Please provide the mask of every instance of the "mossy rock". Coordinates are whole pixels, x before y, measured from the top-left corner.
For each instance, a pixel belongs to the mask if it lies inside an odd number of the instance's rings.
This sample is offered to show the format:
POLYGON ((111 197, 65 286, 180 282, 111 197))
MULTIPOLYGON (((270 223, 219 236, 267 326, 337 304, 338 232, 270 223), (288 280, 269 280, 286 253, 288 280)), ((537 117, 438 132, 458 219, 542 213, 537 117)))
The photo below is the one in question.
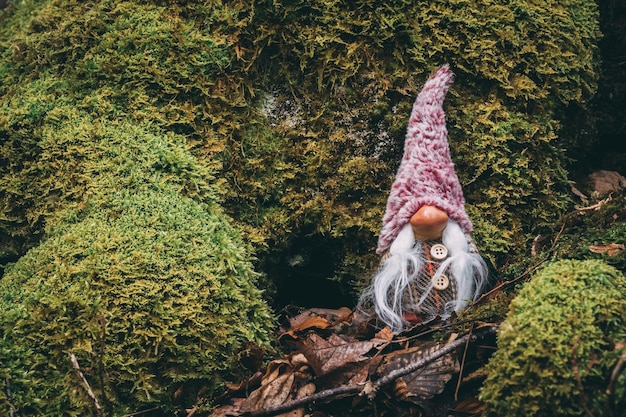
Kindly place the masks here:
POLYGON ((171 186, 154 186, 130 191, 122 189, 101 197, 96 204, 88 203, 82 208, 63 211, 61 220, 47 232, 45 240, 8 269, 0 285, 0 350, 2 379, 11 383, 11 404, 3 389, 0 399, 4 413, 14 406, 17 415, 95 415, 94 406, 72 367, 69 355, 74 354, 107 415, 120 415, 156 407, 165 415, 176 407, 207 406, 226 380, 236 381, 247 373, 238 360, 249 342, 267 347, 267 337, 273 323, 268 309, 254 285, 256 277, 239 233, 228 224, 221 210, 181 196, 171 186))
POLYGON ((13 2, 0 16, 0 114, 0 134, 7 139, 0 147, 0 158, 17 162, 0 168, 0 175, 18 178, 20 190, 0 185, 0 235, 9 255, 21 254, 41 236, 49 210, 41 205, 47 191, 38 187, 36 159, 39 152, 34 132, 43 121, 50 102, 62 98, 185 136, 188 148, 208 165, 222 165, 218 177, 225 180, 224 207, 255 244, 264 270, 271 276, 284 275, 283 252, 312 259, 319 240, 337 249, 334 274, 353 280, 379 262, 373 252, 386 200, 399 161, 411 103, 432 69, 448 62, 458 76, 446 102, 451 149, 476 228, 474 236, 483 253, 497 265, 525 252, 530 240, 569 206, 566 149, 582 138, 560 136, 561 130, 594 93, 598 76, 597 43, 599 36, 597 4, 592 0, 549 1, 540 3, 518 0, 502 4, 485 1, 448 0, 439 2, 393 0, 382 7, 375 1, 302 0, 290 2, 205 2, 75 1, 71 0, 13 2), (315 235, 308 247, 304 238, 315 235))
MULTIPOLYGON (((207 408, 226 380, 239 380, 247 373, 238 360, 252 344, 267 348, 274 322, 260 291, 255 286, 258 276, 253 270, 251 249, 220 206, 214 169, 198 160, 186 148, 186 138, 147 123, 141 125, 121 117, 112 119, 102 115, 89 102, 76 104, 51 97, 35 125, 22 134, 11 128, 7 138, 15 144, 32 143, 38 158, 22 159, 24 167, 3 178, 4 185, 34 184, 23 192, 46 222, 42 241, 7 269, 0 281, 0 372, 11 387, 11 399, 4 390, 0 396, 1 408, 26 415, 95 415, 94 406, 69 362, 69 354, 75 355, 106 414, 120 415, 157 407, 165 415, 177 406, 207 408)), ((14 113, 4 119, 6 128, 18 126, 25 116, 14 113)), ((27 89, 21 98, 31 100, 39 89, 27 89)), ((106 109, 107 100, 97 102, 106 109)))
POLYGON ((624 353, 626 337, 626 278, 618 270, 597 260, 582 261, 562 260, 547 266, 525 285, 511 304, 509 314, 498 330, 498 349, 487 366, 488 376, 479 397, 486 403, 485 416, 580 416, 591 415, 614 416, 622 415, 626 405, 626 374, 611 375, 620 357, 624 353), (611 396, 606 394, 611 385, 611 396))
MULTIPOLYGON (((236 143, 245 151, 224 153, 226 166, 232 167, 225 176, 233 186, 227 195, 226 207, 255 232, 270 238, 270 250, 276 242, 289 250, 307 251, 298 236, 319 234, 343 253, 336 274, 353 277, 375 266, 378 259, 372 255, 389 189, 399 163, 411 104, 431 70, 447 62, 458 76, 445 102, 452 154, 468 203, 467 208, 476 226, 474 237, 484 255, 498 265, 525 254, 533 237, 572 206, 567 175, 568 156, 564 149, 580 138, 561 137, 561 126, 569 124, 570 110, 584 107, 595 90, 598 77, 597 42, 600 37, 597 4, 590 0, 536 2, 516 1, 498 4, 489 1, 387 2, 384 7, 370 0, 356 2, 321 0, 259 5, 243 39, 257 38, 246 45, 263 46, 247 72, 255 81, 261 118, 254 117, 263 128, 248 129, 236 143)), ((277 274, 285 271, 276 263, 277 274)))

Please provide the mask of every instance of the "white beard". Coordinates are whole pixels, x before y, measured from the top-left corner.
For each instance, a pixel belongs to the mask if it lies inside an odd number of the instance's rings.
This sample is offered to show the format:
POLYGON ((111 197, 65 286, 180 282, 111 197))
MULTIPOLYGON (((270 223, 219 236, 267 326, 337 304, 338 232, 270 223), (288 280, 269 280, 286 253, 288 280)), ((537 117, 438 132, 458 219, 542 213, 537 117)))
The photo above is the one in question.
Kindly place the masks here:
MULTIPOLYGON (((433 286, 431 280, 427 286, 418 286, 418 279, 427 262, 422 245, 416 244, 411 225, 407 224, 402 229, 392 244, 386 257, 373 279, 371 286, 365 290, 359 302, 360 305, 373 303, 379 319, 395 333, 402 331, 408 324, 403 316, 405 312, 421 312, 425 301, 432 294, 433 286), (418 295, 413 294, 415 289, 419 291, 418 295)), ((435 279, 446 271, 448 276, 456 286, 456 297, 445 304, 439 314, 444 318, 448 318, 453 311, 458 312, 467 306, 470 301, 475 301, 482 291, 487 282, 488 271, 485 263, 481 256, 470 248, 469 239, 456 222, 450 220, 443 233, 442 242, 448 249, 448 257, 442 261, 434 274, 435 279)))

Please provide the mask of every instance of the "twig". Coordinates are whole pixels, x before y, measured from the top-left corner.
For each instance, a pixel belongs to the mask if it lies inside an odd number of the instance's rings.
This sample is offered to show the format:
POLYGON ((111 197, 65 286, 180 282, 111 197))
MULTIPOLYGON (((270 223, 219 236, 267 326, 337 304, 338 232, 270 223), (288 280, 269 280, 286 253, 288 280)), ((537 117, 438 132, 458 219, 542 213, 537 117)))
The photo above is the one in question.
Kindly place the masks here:
POLYGON ((612 201, 612 192, 606 199, 602 200, 597 203, 590 206, 582 207, 577 209, 578 213, 579 212, 594 210, 598 210, 604 205, 611 201, 612 201))
POLYGON ((105 348, 106 330, 106 320, 103 314, 99 314, 97 318, 101 327, 101 331, 98 337, 98 341, 99 347, 97 360, 99 377, 100 389, 103 401, 105 406, 108 411, 108 415, 111 417, 113 416, 113 408, 106 394, 105 374, 104 359, 105 348))
MULTIPOLYGON (((469 345, 470 339, 468 336, 467 341, 464 350, 460 367, 459 375, 455 391, 454 397, 455 401, 458 401, 458 395, 460 388, 462 380, 463 371, 465 366, 465 362, 469 345)), ((474 324, 470 328, 470 329, 468 334, 471 335, 474 328, 474 324)))
POLYGON ((97 411, 97 415, 102 415, 102 409, 99 403, 97 398, 94 393, 85 377, 81 371, 79 364, 74 354, 70 352, 70 360, 74 369, 75 369, 78 376, 80 378, 83 385, 86 390, 88 395, 92 400, 97 411))
POLYGON ((544 263, 546 262, 548 258, 545 258, 534 265, 530 267, 524 272, 515 278, 511 280, 507 281, 503 281, 501 282, 489 291, 481 295, 473 304, 478 304, 484 300, 489 298, 493 294, 500 290, 504 287, 511 285, 519 281, 532 273, 537 269, 544 263))
MULTIPOLYGON (((535 271, 549 259, 547 255, 546 257, 530 267, 520 275, 511 280, 501 282, 496 286, 489 291, 481 295, 473 304, 477 304, 491 296, 494 293, 500 290, 504 287, 511 285, 519 281, 525 277, 531 274, 535 271)), ((556 235, 548 252, 549 253, 553 251, 557 243, 565 228, 566 224, 564 221, 559 231, 556 235)))
POLYGON ((126 414, 120 417, 131 417, 159 410, 162 407, 157 406, 152 408, 139 411, 128 414, 126 414))
POLYGON ((478 334, 468 334, 446 345, 429 355, 416 362, 415 362, 404 368, 397 369, 374 382, 372 392, 368 394, 368 398, 373 399, 378 390, 396 380, 396 379, 409 374, 424 367, 451 352, 466 343, 468 339, 475 341, 487 335, 495 332, 496 326, 490 326, 485 328, 478 334))
POLYGON ((539 242, 543 237, 541 234, 538 234, 533 240, 533 242, 531 248, 531 256, 534 258, 538 257, 537 256, 537 246, 539 242))
POLYGON ((623 370, 624 366, 626 363, 626 349, 620 357, 612 372, 609 384, 606 390, 606 394, 609 398, 613 399, 616 381, 623 370))
POLYGON ((583 409, 588 417, 594 417, 591 411, 588 407, 587 400, 581 378, 580 373, 579 367, 575 357, 575 351, 580 341, 580 337, 577 337, 573 344, 572 349, 572 365, 575 378, 577 382, 577 386, 580 393, 580 403, 583 409))
POLYGON ((11 388, 10 381, 9 377, 6 377, 5 380, 6 392, 7 400, 9 404, 9 417, 15 417, 15 408, 13 404, 13 400, 11 388))
POLYGON ((249 417, 259 417, 272 416, 280 413, 284 413, 315 402, 326 402, 326 401, 342 395, 350 395, 360 393, 366 384, 361 384, 359 385, 348 385, 326 390, 295 400, 286 402, 276 406, 268 407, 264 409, 243 414, 249 417))

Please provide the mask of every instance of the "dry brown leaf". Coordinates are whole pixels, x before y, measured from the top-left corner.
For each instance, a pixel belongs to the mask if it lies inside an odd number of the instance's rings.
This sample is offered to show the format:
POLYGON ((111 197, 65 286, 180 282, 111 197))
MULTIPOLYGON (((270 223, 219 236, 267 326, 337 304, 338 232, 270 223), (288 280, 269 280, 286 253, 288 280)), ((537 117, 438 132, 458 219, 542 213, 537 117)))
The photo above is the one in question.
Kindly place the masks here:
POLYGON ((484 403, 475 398, 467 398, 467 399, 460 401, 457 405, 454 411, 459 413, 463 413, 463 415, 472 416, 479 416, 483 412, 485 407, 484 403))
POLYGON ((321 317, 327 319, 328 321, 335 322, 345 320, 352 314, 352 310, 346 307, 342 307, 339 309, 311 308, 304 311, 296 316, 289 319, 289 324, 292 329, 300 326, 301 323, 311 317, 321 317))
MULTIPOLYGON (((312 383, 308 383, 300 388, 297 393, 293 399, 294 400, 306 397, 315 393, 317 387, 312 383)), ((278 417, 305 417, 305 408, 303 407, 285 413, 279 414, 278 417)))
MULTIPOLYGON (((458 373, 460 367, 457 358, 451 353, 440 358, 423 368, 402 377, 407 386, 407 395, 418 397, 422 399, 429 399, 443 391, 447 382, 451 379, 453 374, 458 373)), ((442 345, 431 342, 425 342, 420 346, 390 353, 385 356, 383 361, 376 371, 377 374, 382 376, 398 369, 402 369, 407 367, 412 363, 419 361, 442 347, 442 345)))
POLYGON ((319 377, 344 367, 349 364, 360 363, 369 360, 369 357, 365 356, 370 351, 386 343, 384 340, 374 339, 366 341, 350 340, 352 339, 345 340, 337 335, 333 334, 327 340, 316 334, 312 333, 303 340, 301 344, 301 351, 307 358, 317 377, 319 377))
POLYGON ((611 243, 606 245, 591 245, 588 247, 590 251, 601 254, 605 254, 605 253, 609 256, 614 256, 616 255, 625 249, 624 244, 611 243))
POLYGON ((291 358, 272 361, 268 366, 267 370, 261 382, 261 386, 250 394, 241 408, 242 412, 250 412, 280 405, 288 401, 299 398, 302 382, 310 381, 312 377, 306 357, 301 354, 295 354, 291 358))
POLYGON ((392 341, 394 336, 390 328, 386 326, 384 328, 377 333, 376 332, 375 338, 378 339, 388 341, 392 341))
POLYGON ((338 322, 348 320, 352 314, 352 310, 347 307, 342 307, 338 309, 316 308, 312 308, 307 311, 311 314, 314 314, 325 318, 331 322, 338 322))
POLYGON ((292 372, 288 372, 288 373, 280 375, 258 389, 252 392, 248 398, 243 410, 247 412, 276 406, 282 404, 288 400, 293 388, 295 377, 292 372))
POLYGON ((209 417, 234 417, 242 415, 242 406, 246 400, 243 398, 234 398, 229 401, 229 404, 225 404, 220 406, 213 410, 209 417))
POLYGON ((298 324, 290 329, 290 330, 283 333, 279 336, 279 339, 283 337, 288 335, 295 339, 299 338, 295 333, 300 332, 313 328, 324 329, 329 328, 330 324, 327 319, 319 316, 310 316, 302 321, 298 322, 298 324))

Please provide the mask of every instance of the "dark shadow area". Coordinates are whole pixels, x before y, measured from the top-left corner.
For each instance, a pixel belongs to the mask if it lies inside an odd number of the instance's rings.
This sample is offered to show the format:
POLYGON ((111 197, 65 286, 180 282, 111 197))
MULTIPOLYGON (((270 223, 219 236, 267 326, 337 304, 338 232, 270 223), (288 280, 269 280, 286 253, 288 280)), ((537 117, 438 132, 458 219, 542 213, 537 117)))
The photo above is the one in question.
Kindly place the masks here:
POLYGON ((587 114, 580 115, 591 126, 588 133, 591 146, 587 151, 577 157, 572 169, 578 174, 583 175, 598 169, 615 170, 626 176, 626 3, 622 0, 599 0, 600 18, 600 27, 604 37, 600 40, 601 70, 597 93, 590 102, 587 114))
POLYGON ((330 237, 318 235, 308 235, 304 233, 292 241, 288 248, 283 247, 266 257, 261 268, 276 287, 271 291, 273 308, 280 310, 288 306, 326 308, 352 307, 355 303, 354 297, 350 293, 350 289, 333 278, 342 253, 341 246, 330 237))

